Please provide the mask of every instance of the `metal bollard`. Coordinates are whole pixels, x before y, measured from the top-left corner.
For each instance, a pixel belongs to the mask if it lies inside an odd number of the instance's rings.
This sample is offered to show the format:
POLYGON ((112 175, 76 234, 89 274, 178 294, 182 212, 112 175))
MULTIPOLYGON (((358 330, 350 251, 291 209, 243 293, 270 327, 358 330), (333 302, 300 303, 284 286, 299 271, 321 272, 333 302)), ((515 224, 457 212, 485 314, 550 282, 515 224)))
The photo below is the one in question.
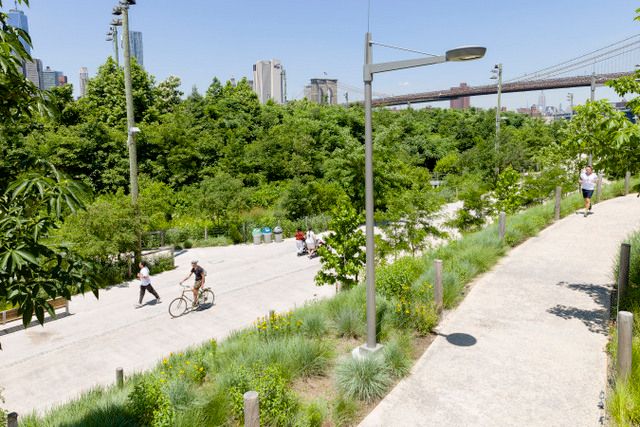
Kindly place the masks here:
POLYGON ((499 215, 499 226, 498 228, 500 240, 504 240, 506 232, 506 213, 504 212, 500 212, 499 215))
POLYGON ((629 194, 630 188, 630 182, 631 172, 629 171, 627 171, 625 175, 624 190, 624 194, 625 196, 629 194))
POLYGON ((557 186, 555 192, 555 221, 557 221, 560 219, 561 207, 561 202, 562 188, 561 186, 557 186))
POLYGON ((18 427, 18 415, 16 412, 12 412, 7 415, 7 427, 18 427))
POLYGON ((122 388, 124 383, 123 369, 122 367, 118 367, 117 369, 116 367, 116 383, 118 388, 122 388))
POLYGON ((618 338, 617 355, 617 373, 619 377, 626 378, 631 373, 632 363, 633 314, 625 311, 618 312, 617 321, 618 338))
POLYGON ((249 391, 244 393, 244 427, 260 427, 259 406, 259 397, 257 391, 249 391))
POLYGON ((443 294, 442 271, 442 260, 436 259, 434 262, 435 277, 434 290, 434 299, 436 310, 438 314, 442 312, 443 308, 443 294))

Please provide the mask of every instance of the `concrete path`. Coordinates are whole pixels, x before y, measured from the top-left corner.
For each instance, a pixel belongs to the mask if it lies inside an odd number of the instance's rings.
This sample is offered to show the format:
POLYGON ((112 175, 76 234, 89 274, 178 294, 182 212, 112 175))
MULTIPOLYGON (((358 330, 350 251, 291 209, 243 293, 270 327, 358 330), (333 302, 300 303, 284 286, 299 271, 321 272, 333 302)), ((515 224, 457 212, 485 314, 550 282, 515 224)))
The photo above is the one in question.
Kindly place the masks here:
POLYGON ((152 282, 163 302, 156 305, 152 296, 147 294, 144 301, 148 304, 139 309, 133 308, 138 298, 138 281, 101 291, 99 300, 90 294, 73 298, 70 304, 71 315, 48 322, 44 327, 34 325, 25 330, 16 322, 0 327, 0 338, 3 348, 0 352, 0 382, 6 402, 3 407, 21 414, 62 403, 97 384, 114 383, 116 367, 123 367, 126 374, 151 368, 164 356, 212 338, 221 340, 232 331, 251 325, 257 317, 266 315, 270 309, 283 311, 310 300, 335 295, 334 287, 315 287, 313 279, 319 267, 319 260, 296 256, 295 241, 287 240, 283 243, 257 246, 245 245, 215 248, 192 249, 176 258, 177 269, 152 277, 152 282), (189 273, 191 259, 198 259, 207 271, 207 284, 216 292, 216 302, 213 307, 173 319, 168 314, 169 303, 182 292, 177 283, 189 273))
POLYGON ((599 407, 601 395, 606 389, 607 356, 604 349, 607 342, 606 321, 609 310, 609 296, 612 283, 612 267, 621 242, 629 233, 640 228, 640 203, 635 194, 597 204, 591 216, 571 215, 513 250, 491 271, 476 280, 470 292, 458 308, 448 314, 438 327, 439 335, 415 365, 410 376, 401 382, 361 423, 362 427, 384 426, 545 426, 580 427, 599 426, 604 413, 599 407))

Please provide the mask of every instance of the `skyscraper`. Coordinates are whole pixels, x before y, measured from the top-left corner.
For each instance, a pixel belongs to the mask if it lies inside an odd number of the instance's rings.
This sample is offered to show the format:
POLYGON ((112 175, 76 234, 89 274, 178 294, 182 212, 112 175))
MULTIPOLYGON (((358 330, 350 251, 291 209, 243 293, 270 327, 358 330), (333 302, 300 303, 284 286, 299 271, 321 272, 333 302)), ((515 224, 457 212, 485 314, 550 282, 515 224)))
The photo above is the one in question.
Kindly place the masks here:
POLYGON ((39 59, 35 58, 30 61, 26 61, 23 65, 23 72, 26 78, 34 84, 37 88, 42 88, 41 74, 43 70, 42 61, 39 59))
POLYGON ((130 45, 131 51, 131 55, 136 58, 137 63, 144 68, 143 57, 143 45, 142 32, 136 31, 130 31, 129 34, 130 45))
POLYGON ((270 99, 279 104, 284 103, 284 76, 282 64, 276 59, 269 60, 262 60, 257 62, 253 67, 253 87, 261 103, 265 103, 270 99))
POLYGON ((85 67, 81 67, 79 75, 79 96, 82 97, 86 95, 87 83, 89 78, 88 69, 85 67))
POLYGON ((57 72, 53 70, 48 66, 41 73, 41 89, 46 90, 50 89, 53 87, 57 86, 57 72))
MULTIPOLYGON (((8 19, 7 23, 11 26, 21 29, 27 33, 29 33, 28 21, 27 17, 22 10, 12 9, 7 13, 8 19)), ((23 38, 21 38, 21 42, 27 52, 31 55, 31 48, 23 38)))

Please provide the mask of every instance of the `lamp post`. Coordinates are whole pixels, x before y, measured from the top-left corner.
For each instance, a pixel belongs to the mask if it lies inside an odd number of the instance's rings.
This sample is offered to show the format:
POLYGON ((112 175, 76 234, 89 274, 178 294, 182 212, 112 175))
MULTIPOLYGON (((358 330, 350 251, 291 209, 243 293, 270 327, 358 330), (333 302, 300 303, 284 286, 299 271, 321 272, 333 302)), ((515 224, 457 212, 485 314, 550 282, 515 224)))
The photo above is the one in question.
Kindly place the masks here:
POLYGON ((114 19, 111 26, 109 31, 106 35, 106 41, 113 41, 114 54, 114 58, 118 67, 119 67, 119 63, 118 40, 118 32, 117 27, 123 24, 121 20, 114 19))
POLYGON ((477 59, 484 56, 487 48, 474 46, 462 47, 448 51, 443 55, 436 55, 415 59, 388 62, 373 64, 372 59, 372 48, 374 44, 405 50, 410 50, 373 42, 371 36, 371 32, 367 32, 365 36, 365 60, 363 70, 365 118, 365 200, 366 222, 366 292, 367 340, 366 344, 354 350, 354 355, 367 354, 379 350, 382 346, 377 343, 376 336, 375 278, 374 253, 374 209, 373 186, 373 157, 372 134, 372 85, 373 75, 379 73, 437 64, 449 61, 461 61, 477 59))
POLYGON ((495 65, 491 71, 493 74, 490 79, 497 79, 497 105, 495 123, 495 129, 496 127, 495 136, 495 150, 497 151, 499 147, 499 135, 500 131, 501 111, 501 101, 502 79, 502 64, 500 63, 495 65))
MULTIPOLYGON (((130 48, 129 30, 128 11, 130 6, 136 4, 136 0, 120 0, 119 5, 113 8, 113 14, 117 16, 122 16, 123 37, 124 77, 126 105, 127 119, 127 140, 130 170, 130 187, 131 201, 138 216, 138 178, 137 153, 135 141, 135 137, 139 130, 135 125, 134 110, 132 92, 131 63, 130 59, 131 55, 130 48)), ((138 232, 138 243, 135 255, 136 262, 139 262, 141 257, 141 236, 138 232)))
POLYGON ((570 105, 570 117, 574 116, 573 115, 573 110, 574 94, 572 93, 568 93, 567 96, 567 100, 569 101, 570 105))

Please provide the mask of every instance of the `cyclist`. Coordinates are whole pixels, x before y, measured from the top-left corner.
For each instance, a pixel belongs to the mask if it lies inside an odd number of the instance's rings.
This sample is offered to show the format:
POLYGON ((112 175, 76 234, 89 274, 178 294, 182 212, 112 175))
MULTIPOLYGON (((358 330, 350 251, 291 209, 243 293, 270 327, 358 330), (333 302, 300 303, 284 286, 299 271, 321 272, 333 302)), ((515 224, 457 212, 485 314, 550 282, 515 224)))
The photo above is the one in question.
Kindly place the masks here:
POLYGON ((193 305, 194 307, 198 305, 198 294, 200 289, 205 283, 206 272, 202 267, 198 265, 198 261, 194 259, 191 263, 192 267, 190 273, 186 278, 181 281, 181 285, 183 283, 191 277, 191 275, 195 275, 195 281, 194 285, 192 289, 193 295, 193 305))

